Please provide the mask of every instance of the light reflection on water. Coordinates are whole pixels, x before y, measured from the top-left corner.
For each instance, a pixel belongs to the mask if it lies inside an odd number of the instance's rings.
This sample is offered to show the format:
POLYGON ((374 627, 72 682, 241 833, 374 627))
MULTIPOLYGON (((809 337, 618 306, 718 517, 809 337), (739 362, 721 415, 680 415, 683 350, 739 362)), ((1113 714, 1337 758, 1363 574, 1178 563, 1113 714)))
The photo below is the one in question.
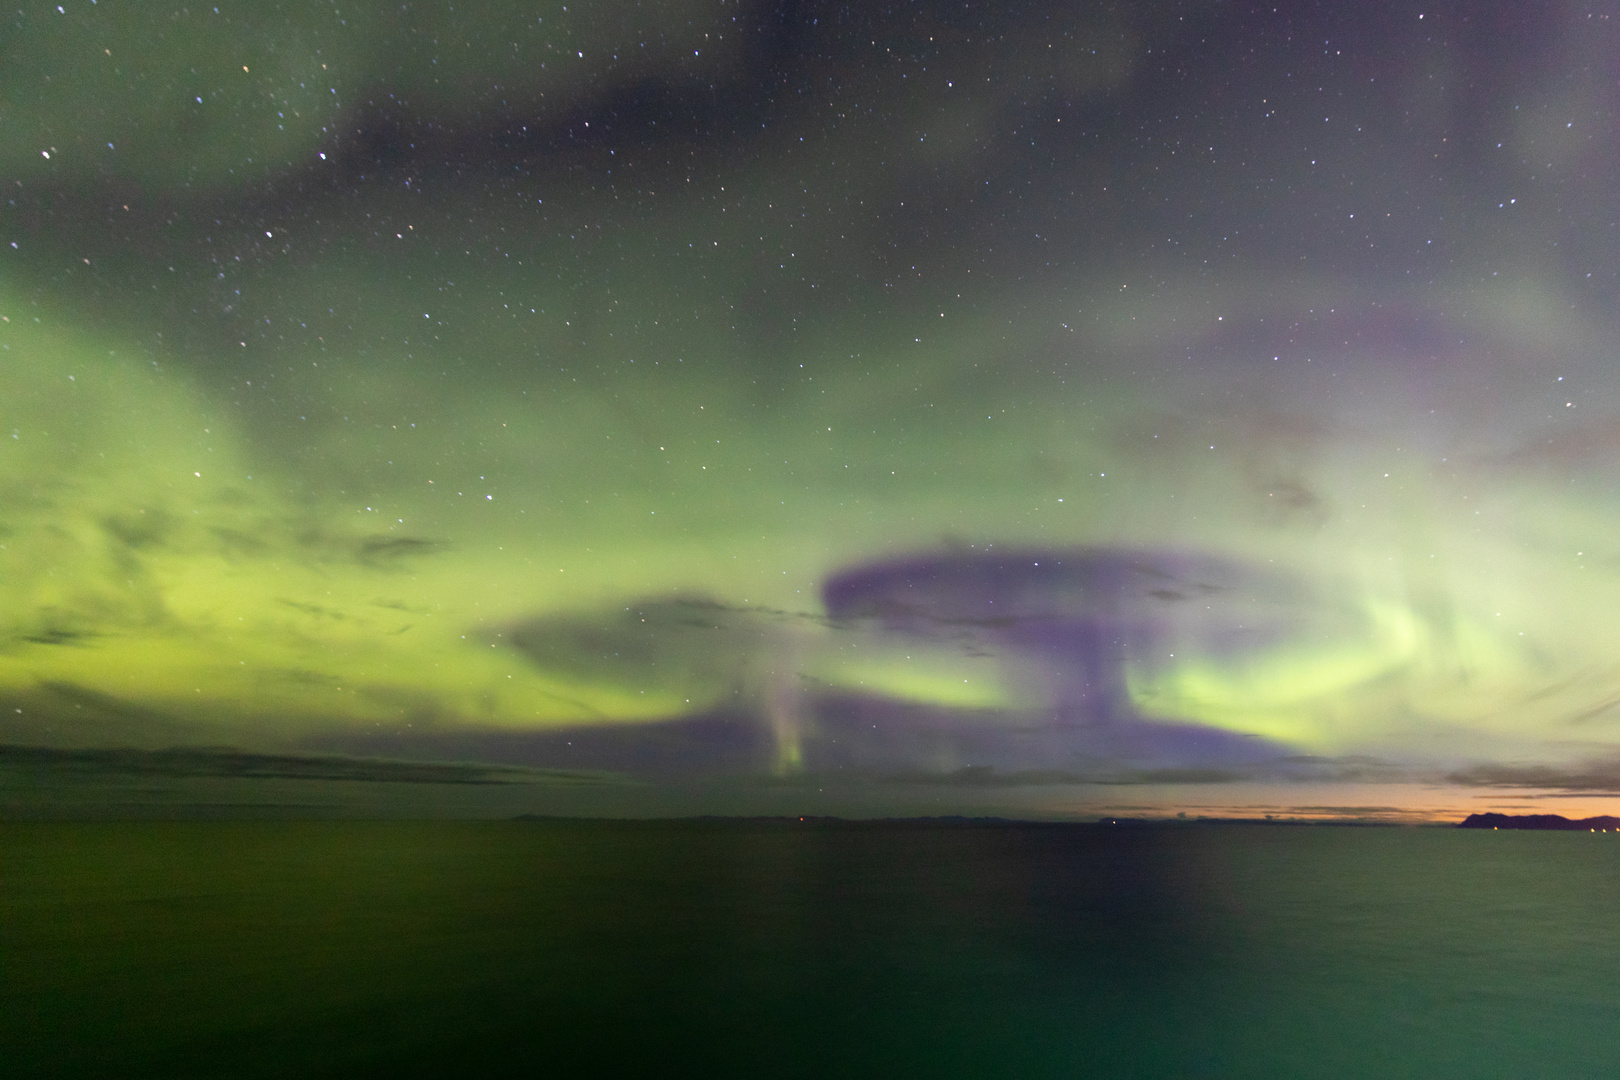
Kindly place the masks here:
POLYGON ((1612 836, 1407 828, 848 825, 783 822, 12 826, 0 834, 8 863, 7 980, 0 1036, 14 1065, 85 1076, 119 1062, 173 1076, 281 1070, 316 1075, 368 1067, 412 1074, 461 1069, 507 1075, 538 1067, 651 1068, 814 1075, 880 1065, 898 1075, 1497 1077, 1600 1075, 1620 1061, 1611 975, 1620 952, 1611 916, 1620 867, 1612 836))

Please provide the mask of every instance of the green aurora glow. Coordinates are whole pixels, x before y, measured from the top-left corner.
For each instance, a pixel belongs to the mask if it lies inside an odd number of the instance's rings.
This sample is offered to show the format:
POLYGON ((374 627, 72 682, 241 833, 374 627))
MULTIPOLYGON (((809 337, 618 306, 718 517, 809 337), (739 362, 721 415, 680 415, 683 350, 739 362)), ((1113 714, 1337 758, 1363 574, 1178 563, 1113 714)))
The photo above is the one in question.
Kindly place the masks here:
MULTIPOLYGON (((1036 177, 1034 203, 973 201, 975 186, 1005 187, 994 158, 1014 121, 1043 133, 1079 123, 1127 146, 1107 109, 1165 109, 1136 57, 1144 41, 1197 51, 1158 15, 1120 24, 1136 50, 1052 67, 1040 105, 1002 87, 952 96, 938 72, 1004 64, 1010 47, 908 44, 927 95, 853 59, 841 101, 868 92, 888 110, 842 125, 824 111, 773 100, 763 134, 656 136, 633 124, 610 90, 660 79, 676 101, 701 82, 734 94, 758 74, 745 43, 682 59, 731 17, 697 4, 659 16, 660 56, 606 61, 642 31, 625 4, 590 22, 547 9, 523 49, 579 53, 579 72, 503 65, 517 6, 470 24, 427 26, 356 4, 352 27, 321 6, 267 20, 240 5, 170 23, 127 14, 28 12, 5 45, 0 171, 13 195, 0 234, 0 741, 61 747, 227 745, 268 753, 339 744, 407 758, 441 752, 416 736, 547 732, 737 713, 755 718, 774 748, 756 771, 791 778, 822 731, 811 703, 858 697, 994 731, 1060 707, 1050 659, 991 640, 980 649, 829 623, 820 591, 842 569, 929 552, 1193 551, 1284 575, 1310 597, 1275 639, 1227 649, 1216 599, 1120 661, 1134 718, 1268 739, 1283 754, 1372 761, 1414 780, 1488 763, 1570 765, 1613 757, 1620 734, 1620 507, 1615 494, 1614 236, 1554 256, 1549 245, 1613 192, 1614 88, 1564 88, 1529 68, 1475 119, 1515 143, 1512 164, 1457 167, 1448 204, 1393 194, 1424 181, 1415 149, 1432 135, 1387 121, 1366 95, 1335 107, 1372 133, 1321 136, 1335 179, 1289 179, 1290 197, 1207 207, 1197 182, 1231 176, 1203 163, 1165 190, 1196 215, 1180 251, 1125 190, 1146 190, 1158 159, 1135 143, 1117 177, 1082 146, 1036 177), (717 633, 628 654, 640 606, 676 603, 715 613, 717 633), (1503 224, 1483 207, 1533 153, 1576 179, 1503 224), (471 151, 523 110, 538 110, 561 150, 471 151), (1397 220, 1356 250, 1338 231, 1300 239, 1291 222, 1341 212, 1397 220), (201 109, 120 95, 135 82, 197 91, 201 109), (568 653, 569 627, 615 620, 606 646, 568 653), (534 626, 563 628, 540 659, 513 636, 534 626), (1223 236, 1272 229, 1214 270, 1223 236), (1430 226, 1446 257, 1411 238, 1430 226)), ((1229 134, 1281 176, 1297 138, 1229 134)), ((906 766, 942 774, 983 762, 943 750, 906 766)), ((1072 42, 1107 37, 1121 16, 1078 17, 1072 42)), ((1244 33, 1216 10, 1189 6, 1209 33, 1244 33)))

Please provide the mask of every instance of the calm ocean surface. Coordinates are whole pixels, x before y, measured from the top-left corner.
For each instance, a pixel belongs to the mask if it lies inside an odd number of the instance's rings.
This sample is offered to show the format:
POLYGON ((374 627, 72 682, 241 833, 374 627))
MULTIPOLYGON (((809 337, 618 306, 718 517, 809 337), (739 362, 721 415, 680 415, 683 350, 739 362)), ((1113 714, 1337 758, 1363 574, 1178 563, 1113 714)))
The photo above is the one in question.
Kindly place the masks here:
POLYGON ((1283 826, 1105 827, 502 822, 0 825, 0 1073, 20 1076, 577 1076, 596 1075, 1024 1077, 1612 1077, 1620 1074, 1620 835, 1283 826))

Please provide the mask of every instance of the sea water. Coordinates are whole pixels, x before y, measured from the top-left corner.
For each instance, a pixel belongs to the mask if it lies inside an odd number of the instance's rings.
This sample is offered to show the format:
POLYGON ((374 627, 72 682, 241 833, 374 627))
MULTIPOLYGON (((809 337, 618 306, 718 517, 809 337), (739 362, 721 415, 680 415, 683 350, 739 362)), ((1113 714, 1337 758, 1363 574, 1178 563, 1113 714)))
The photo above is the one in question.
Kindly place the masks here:
POLYGON ((0 1062, 5 1076, 702 1076, 1559 1078, 1620 1076, 1620 834, 1240 825, 1136 826, 729 821, 636 823, 528 821, 479 823, 228 822, 0 825, 0 1062))

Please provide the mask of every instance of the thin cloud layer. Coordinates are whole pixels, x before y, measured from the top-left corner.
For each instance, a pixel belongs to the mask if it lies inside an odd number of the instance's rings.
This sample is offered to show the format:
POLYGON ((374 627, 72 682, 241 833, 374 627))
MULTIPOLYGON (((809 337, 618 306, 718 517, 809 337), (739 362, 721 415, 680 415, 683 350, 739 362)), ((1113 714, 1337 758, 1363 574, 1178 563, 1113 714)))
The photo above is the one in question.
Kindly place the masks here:
POLYGON ((1447 774, 1446 779, 1451 783, 1472 787, 1500 787, 1562 790, 1574 792, 1595 792, 1620 793, 1620 759, 1606 758, 1572 766, 1493 764, 1481 764, 1447 774))

